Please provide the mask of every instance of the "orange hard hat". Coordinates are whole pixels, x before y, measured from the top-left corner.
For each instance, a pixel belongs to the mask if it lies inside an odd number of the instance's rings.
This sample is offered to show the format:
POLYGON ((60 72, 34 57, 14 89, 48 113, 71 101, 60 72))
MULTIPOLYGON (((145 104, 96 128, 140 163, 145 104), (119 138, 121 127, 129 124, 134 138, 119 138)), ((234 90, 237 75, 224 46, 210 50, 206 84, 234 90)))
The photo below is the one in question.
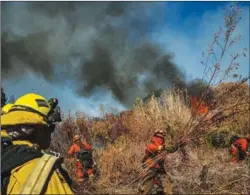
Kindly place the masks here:
POLYGON ((73 139, 74 142, 78 140, 80 140, 80 136, 79 135, 75 135, 73 139))

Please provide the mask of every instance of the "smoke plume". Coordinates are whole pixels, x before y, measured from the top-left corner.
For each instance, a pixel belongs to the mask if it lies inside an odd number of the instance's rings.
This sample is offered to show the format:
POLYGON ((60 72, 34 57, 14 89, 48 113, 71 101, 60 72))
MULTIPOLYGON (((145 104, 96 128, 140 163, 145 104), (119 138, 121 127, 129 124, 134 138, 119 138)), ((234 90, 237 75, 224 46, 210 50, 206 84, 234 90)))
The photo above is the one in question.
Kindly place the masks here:
POLYGON ((172 61, 172 55, 167 53, 158 44, 150 42, 148 37, 152 30, 152 26, 165 19, 164 12, 160 3, 118 2, 2 2, 2 34, 1 38, 2 50, 2 75, 3 79, 12 77, 16 78, 24 76, 28 72, 32 72, 42 77, 48 81, 59 85, 67 81, 71 81, 72 87, 79 96, 89 96, 95 92, 98 88, 104 88, 112 92, 113 96, 123 104, 127 106, 131 105, 137 96, 144 96, 151 92, 160 88, 166 88, 173 85, 179 85, 183 83, 184 75, 172 61), (143 75, 147 77, 142 81, 138 82, 143 75))

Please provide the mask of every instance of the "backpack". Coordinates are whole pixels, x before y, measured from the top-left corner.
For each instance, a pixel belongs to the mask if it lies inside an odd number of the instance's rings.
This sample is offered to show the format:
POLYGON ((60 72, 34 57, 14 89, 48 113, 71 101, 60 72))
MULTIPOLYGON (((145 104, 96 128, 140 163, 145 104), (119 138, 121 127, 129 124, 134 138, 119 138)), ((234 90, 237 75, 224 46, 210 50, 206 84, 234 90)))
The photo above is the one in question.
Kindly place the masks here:
POLYGON ((92 168, 93 164, 92 151, 86 150, 82 144, 80 144, 80 150, 77 154, 77 158, 83 166, 85 168, 92 168))
POLYGON ((215 133, 217 134, 213 134, 211 137, 212 146, 218 148, 220 148, 225 147, 226 143, 225 136, 226 138, 226 135, 222 133, 215 133))

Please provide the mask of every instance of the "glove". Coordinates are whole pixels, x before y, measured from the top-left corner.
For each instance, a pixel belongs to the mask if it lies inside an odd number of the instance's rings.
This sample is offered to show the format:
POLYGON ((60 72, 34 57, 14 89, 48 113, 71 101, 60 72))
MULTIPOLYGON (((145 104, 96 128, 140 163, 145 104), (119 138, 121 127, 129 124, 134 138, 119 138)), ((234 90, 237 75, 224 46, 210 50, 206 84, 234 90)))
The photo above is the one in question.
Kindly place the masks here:
POLYGON ((158 147, 158 151, 162 151, 163 149, 163 145, 159 145, 158 147))

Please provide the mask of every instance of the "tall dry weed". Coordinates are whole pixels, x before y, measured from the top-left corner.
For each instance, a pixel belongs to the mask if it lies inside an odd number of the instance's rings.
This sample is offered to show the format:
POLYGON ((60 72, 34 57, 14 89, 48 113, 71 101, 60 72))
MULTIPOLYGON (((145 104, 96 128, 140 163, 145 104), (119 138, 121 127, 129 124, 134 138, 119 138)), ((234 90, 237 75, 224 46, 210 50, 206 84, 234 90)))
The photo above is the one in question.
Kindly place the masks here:
MULTIPOLYGON (((136 193, 139 176, 142 171, 141 164, 146 144, 150 142, 151 136, 156 129, 161 129, 166 131, 168 135, 166 139, 167 145, 173 145, 182 129, 186 125, 191 116, 191 109, 185 104, 186 100, 180 91, 172 90, 164 93, 160 98, 153 97, 148 101, 144 105, 140 99, 131 111, 122 112, 120 115, 111 115, 99 120, 88 119, 85 115, 68 116, 58 128, 55 133, 52 146, 55 150, 60 151, 66 156, 67 151, 72 143, 73 134, 79 134, 90 137, 86 138, 89 143, 93 144, 94 149, 94 158, 97 163, 97 167, 99 176, 93 185, 92 193, 113 193, 117 194, 136 193), (101 148, 95 147, 95 138, 99 136, 104 139, 105 145, 101 148), (60 141, 54 138, 57 136, 60 137, 60 141)), ((236 191, 246 192, 246 188, 249 177, 246 175, 247 167, 245 163, 234 165, 230 164, 230 156, 225 149, 220 150, 208 149, 203 146, 196 151, 190 145, 185 149, 188 156, 188 161, 183 161, 183 154, 180 150, 173 154, 166 155, 166 170, 173 184, 175 192, 184 193, 217 193, 238 192, 236 191), (201 177, 202 173, 207 169, 207 173, 201 177)), ((71 176, 75 177, 75 163, 74 159, 66 158, 65 162, 70 172, 71 176)))

